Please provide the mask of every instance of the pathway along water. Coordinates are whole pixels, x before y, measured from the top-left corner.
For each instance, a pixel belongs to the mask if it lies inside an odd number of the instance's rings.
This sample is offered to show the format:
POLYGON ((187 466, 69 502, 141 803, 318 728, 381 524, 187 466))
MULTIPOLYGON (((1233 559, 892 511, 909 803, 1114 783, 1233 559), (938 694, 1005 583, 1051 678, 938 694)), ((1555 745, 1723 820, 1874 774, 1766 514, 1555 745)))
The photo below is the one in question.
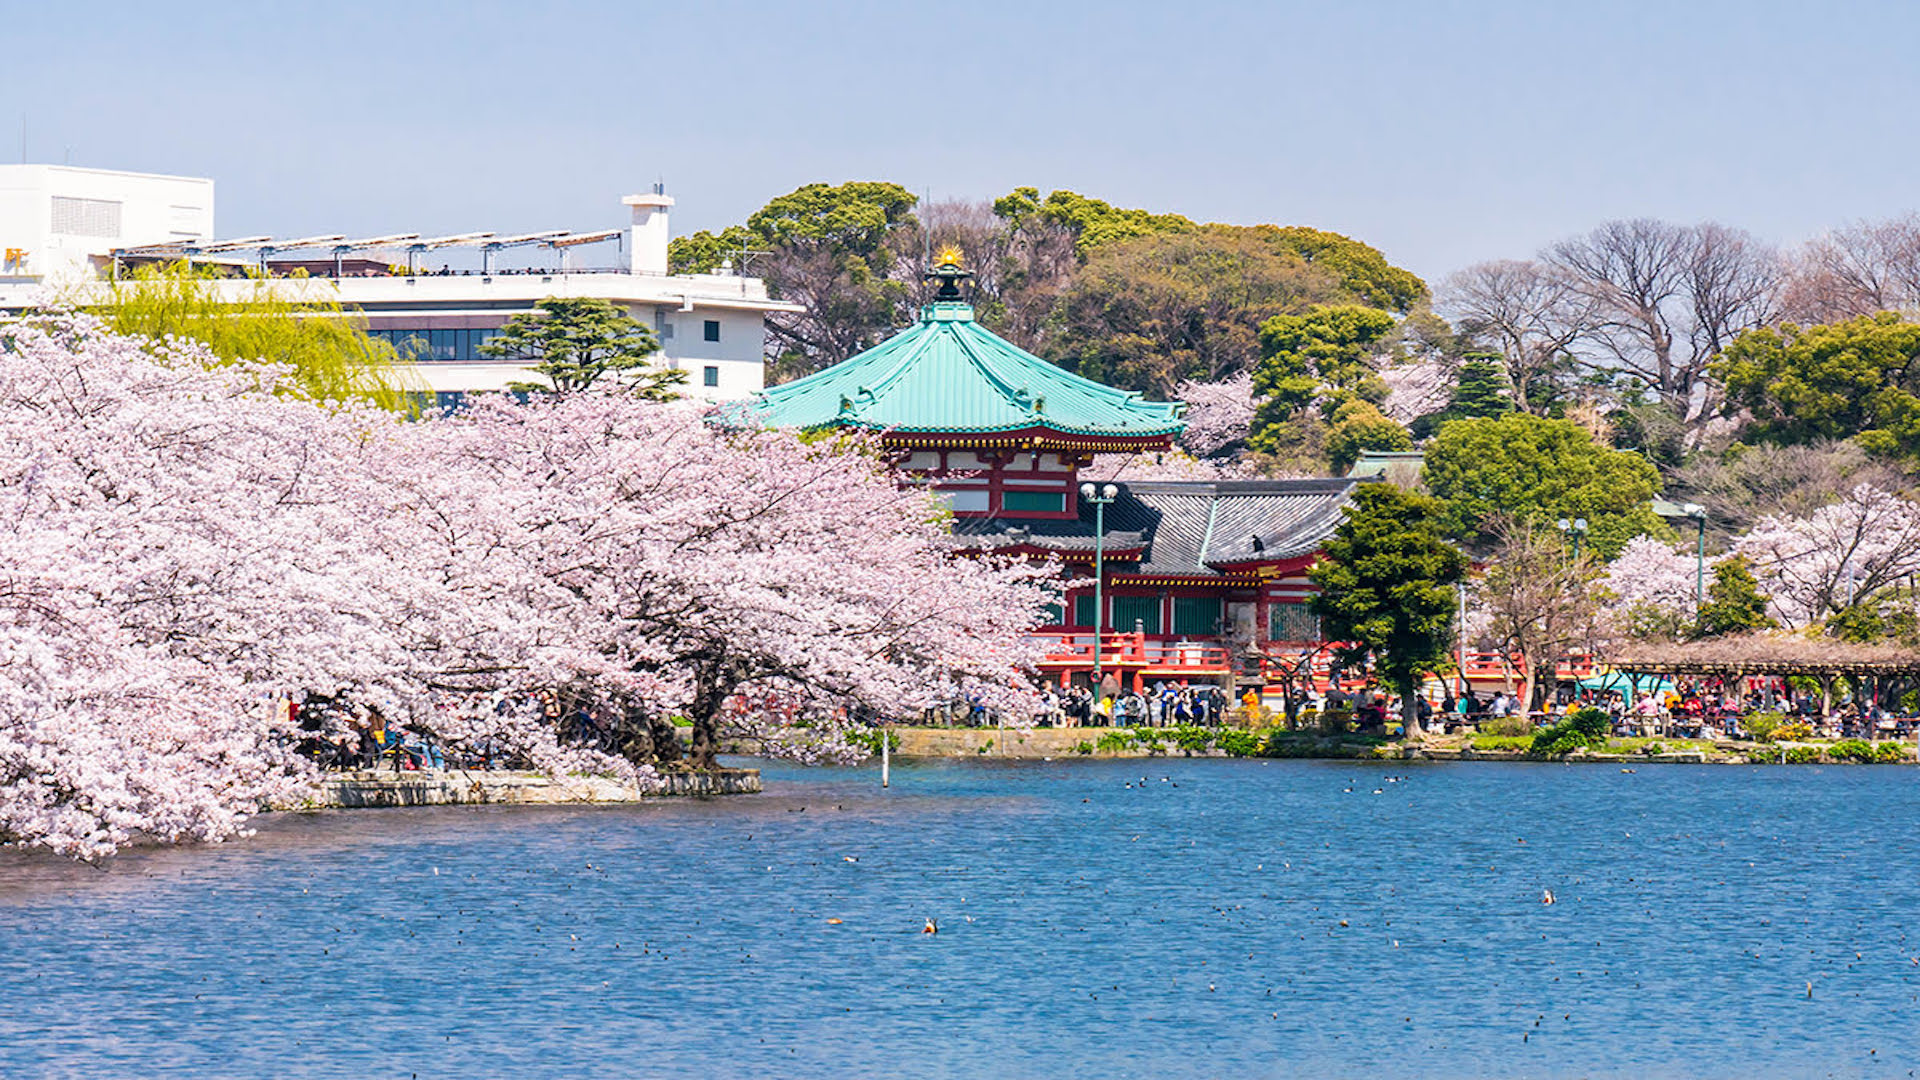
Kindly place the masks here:
POLYGON ((254 839, 213 848, 140 852, 99 871, 34 856, 0 854, 0 1075, 720 1077, 1653 1076, 1904 1075, 1920 1058, 1920 945, 1908 928, 1920 898, 1920 850, 1904 835, 1920 807, 1911 770, 1872 768, 1606 770, 1565 766, 1206 760, 896 763, 887 792, 872 770, 768 770, 768 795, 617 807, 437 808, 276 816, 254 839))

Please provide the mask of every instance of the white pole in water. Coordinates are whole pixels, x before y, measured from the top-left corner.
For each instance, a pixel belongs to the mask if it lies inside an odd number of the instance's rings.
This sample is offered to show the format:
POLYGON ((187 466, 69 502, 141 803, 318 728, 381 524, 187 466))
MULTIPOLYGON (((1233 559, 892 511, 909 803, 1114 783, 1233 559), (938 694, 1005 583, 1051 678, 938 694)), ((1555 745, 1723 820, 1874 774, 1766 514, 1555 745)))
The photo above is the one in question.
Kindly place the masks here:
POLYGON ((880 732, 882 745, 882 788, 889 788, 890 774, 890 749, 891 733, 888 728, 883 727, 880 732))

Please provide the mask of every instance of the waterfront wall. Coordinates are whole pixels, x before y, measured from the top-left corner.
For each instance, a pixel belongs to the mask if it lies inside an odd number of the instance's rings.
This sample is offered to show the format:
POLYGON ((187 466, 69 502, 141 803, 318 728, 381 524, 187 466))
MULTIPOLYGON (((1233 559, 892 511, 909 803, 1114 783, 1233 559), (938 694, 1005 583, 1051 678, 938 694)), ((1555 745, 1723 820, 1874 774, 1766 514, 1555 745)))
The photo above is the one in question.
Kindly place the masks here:
MULTIPOLYGON (((1095 743, 1111 728, 1035 728, 1026 730, 989 728, 898 728, 896 752, 905 757, 949 757, 968 756, 1022 758, 1054 758, 1076 755, 1076 747, 1083 743, 1095 743)), ((1096 757, 1147 757, 1146 750, 1129 749, 1116 752, 1096 752, 1096 757)))
POLYGON ((395 773, 390 770, 365 770, 327 775, 312 800, 289 809, 360 808, 476 804, 569 804, 634 802, 656 797, 687 796, 703 797, 756 793, 763 789, 758 769, 722 769, 709 772, 663 773, 664 789, 647 792, 605 777, 551 777, 539 772, 431 770, 395 773))

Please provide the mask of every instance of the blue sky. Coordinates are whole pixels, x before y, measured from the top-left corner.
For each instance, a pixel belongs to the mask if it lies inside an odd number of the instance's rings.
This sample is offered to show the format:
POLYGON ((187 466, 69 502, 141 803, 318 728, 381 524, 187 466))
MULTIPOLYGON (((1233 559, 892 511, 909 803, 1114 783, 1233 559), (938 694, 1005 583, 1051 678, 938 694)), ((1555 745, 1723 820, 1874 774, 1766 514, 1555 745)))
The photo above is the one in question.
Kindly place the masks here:
POLYGON ((1522 255, 1614 216, 1722 221, 1789 243, 1845 222, 1920 208, 1919 5, 1863 2, 1427 3, 969 3, 323 2, 314 4, 0 0, 0 158, 18 161, 22 117, 29 160, 214 177, 222 234, 613 227, 625 223, 618 197, 663 177, 676 200, 675 232, 735 223, 772 196, 813 180, 888 179, 940 197, 992 198, 1018 185, 1057 188, 1204 220, 1315 225, 1360 237, 1430 279, 1480 259, 1522 255))

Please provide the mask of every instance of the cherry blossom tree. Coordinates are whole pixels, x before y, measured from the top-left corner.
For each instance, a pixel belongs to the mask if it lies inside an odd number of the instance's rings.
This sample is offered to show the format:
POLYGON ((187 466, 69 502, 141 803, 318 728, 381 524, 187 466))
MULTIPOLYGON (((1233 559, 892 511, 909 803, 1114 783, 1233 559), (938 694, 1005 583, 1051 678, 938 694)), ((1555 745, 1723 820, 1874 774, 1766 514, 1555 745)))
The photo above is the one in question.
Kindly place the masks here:
POLYGON ((304 773, 274 728, 266 696, 297 686, 341 687, 386 658, 377 636, 358 648, 361 585, 332 561, 344 552, 338 530, 330 526, 324 462, 314 435, 335 414, 273 393, 287 371, 254 365, 221 366, 205 349, 169 346, 151 353, 82 319, 0 327, 0 688, 0 835, 81 855, 98 855, 139 834, 166 840, 225 836, 264 801, 295 792, 304 773))
POLYGON ((260 806, 296 797, 314 770, 293 751, 297 733, 272 702, 288 698, 351 702, 454 747, 482 742, 547 770, 609 773, 640 785, 679 754, 666 714, 693 719, 693 764, 709 766, 722 738, 756 736, 769 751, 812 760, 849 753, 843 735, 867 720, 966 696, 1013 707, 1024 699, 1034 646, 1024 634, 1053 597, 1044 567, 951 556, 942 517, 927 493, 899 486, 870 445, 714 427, 691 408, 596 393, 519 405, 505 398, 418 424, 365 405, 318 404, 288 389, 286 368, 222 361, 193 343, 138 341, 106 333, 97 321, 69 317, 0 324, 0 838, 93 857, 139 836, 170 840, 229 836, 260 806), (583 746, 539 705, 537 695, 613 717, 611 737, 583 746))
MULTIPOLYGON (((805 758, 849 752, 837 734, 863 711, 899 717, 959 695, 988 695, 1012 705, 1025 691, 1019 671, 1038 658, 1025 636, 1052 598, 1044 568, 978 558, 952 559, 942 516, 927 493, 899 485, 873 447, 858 439, 812 443, 791 433, 724 429, 706 422, 692 407, 655 405, 609 394, 527 404, 495 399, 437 423, 421 439, 430 459, 406 466, 415 477, 438 477, 417 501, 422 508, 438 503, 463 462, 478 463, 513 504, 482 511, 489 522, 512 521, 512 536, 487 540, 488 558, 507 567, 483 592, 523 593, 536 581, 561 664, 579 680, 683 714, 693 721, 691 755, 695 765, 710 765, 721 738, 747 735, 805 758)), ((470 528, 455 521, 445 540, 457 544, 470 528)))
POLYGON ((1608 610, 1613 633, 1631 637, 1679 637, 1693 624, 1696 613, 1696 553, 1643 535, 1631 539, 1606 569, 1602 584, 1611 601, 1608 610))
POLYGON ((1910 500, 1869 484, 1860 484, 1837 501, 1802 517, 1782 515, 1764 517, 1735 544, 1735 551, 1747 557, 1763 592, 1771 598, 1773 616, 1787 626, 1805 626, 1850 607, 1854 602, 1920 573, 1920 509, 1910 500))
POLYGON ((1205 458, 1218 454, 1247 439, 1255 411, 1252 376, 1250 371, 1221 381, 1181 383, 1174 395, 1175 399, 1187 403, 1186 426, 1179 438, 1180 446, 1196 457, 1205 458))

